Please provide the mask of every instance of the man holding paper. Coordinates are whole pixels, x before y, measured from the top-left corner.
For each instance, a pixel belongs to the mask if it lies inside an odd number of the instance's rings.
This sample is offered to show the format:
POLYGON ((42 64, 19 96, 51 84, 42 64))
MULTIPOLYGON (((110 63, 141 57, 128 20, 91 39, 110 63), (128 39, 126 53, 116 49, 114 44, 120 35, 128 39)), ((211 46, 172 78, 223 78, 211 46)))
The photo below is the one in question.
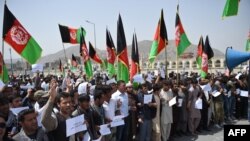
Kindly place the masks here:
POLYGON ((138 99, 140 104, 139 109, 139 122, 140 134, 139 132, 140 137, 140 141, 151 141, 152 125, 152 120, 156 115, 157 110, 156 112, 157 105, 154 98, 152 92, 154 91, 148 91, 148 88, 147 83, 145 83, 141 85, 141 89, 142 88, 140 93, 138 93, 138 99))
POLYGON ((167 81, 163 81, 163 87, 160 93, 161 103, 162 103, 161 118, 161 133, 163 141, 167 141, 169 138, 171 129, 171 125, 173 122, 172 108, 173 107, 169 106, 169 101, 173 98, 173 94, 171 89, 172 85, 172 83, 170 81, 166 80, 167 81))
POLYGON ((192 135, 197 135, 197 134, 196 130, 200 122, 201 118, 201 116, 200 109, 195 108, 196 106, 196 100, 197 102, 198 98, 201 98, 201 93, 199 85, 198 87, 198 83, 197 79, 193 79, 192 82, 192 84, 190 88, 189 89, 188 100, 187 107, 189 114, 188 123, 189 131, 190 131, 192 135))
POLYGON ((125 81, 121 80, 120 79, 117 83, 117 90, 116 92, 112 94, 112 99, 115 99, 119 104, 121 101, 120 111, 121 115, 125 116, 124 117, 124 120, 125 124, 117 127, 116 140, 119 141, 127 141, 128 133, 128 119, 129 111, 128 102, 129 102, 128 98, 128 94, 126 92, 126 85, 125 81))

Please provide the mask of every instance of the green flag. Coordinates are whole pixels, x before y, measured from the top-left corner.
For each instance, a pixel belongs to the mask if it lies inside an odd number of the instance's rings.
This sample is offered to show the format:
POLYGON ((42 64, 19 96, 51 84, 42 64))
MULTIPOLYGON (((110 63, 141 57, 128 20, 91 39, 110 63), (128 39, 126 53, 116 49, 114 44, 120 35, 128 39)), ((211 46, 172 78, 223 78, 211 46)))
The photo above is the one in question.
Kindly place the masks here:
POLYGON ((248 51, 250 51, 250 30, 249 33, 247 41, 245 50, 248 51))
POLYGON ((241 0, 227 0, 226 4, 224 8, 222 18, 230 16, 234 16, 237 15, 238 11, 239 1, 241 0))
POLYGON ((1 79, 3 83, 5 83, 9 82, 8 70, 7 69, 3 59, 2 53, 0 51, 0 79, 1 79))

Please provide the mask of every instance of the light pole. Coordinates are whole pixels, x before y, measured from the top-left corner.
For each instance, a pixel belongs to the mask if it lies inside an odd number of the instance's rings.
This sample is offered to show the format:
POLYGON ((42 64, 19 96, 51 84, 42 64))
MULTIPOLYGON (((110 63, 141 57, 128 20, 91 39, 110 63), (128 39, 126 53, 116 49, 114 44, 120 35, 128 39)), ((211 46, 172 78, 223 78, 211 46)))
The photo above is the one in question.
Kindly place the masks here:
POLYGON ((94 34, 95 46, 95 50, 97 46, 96 45, 96 36, 95 23, 92 22, 88 20, 86 20, 86 22, 93 25, 94 27, 94 34))

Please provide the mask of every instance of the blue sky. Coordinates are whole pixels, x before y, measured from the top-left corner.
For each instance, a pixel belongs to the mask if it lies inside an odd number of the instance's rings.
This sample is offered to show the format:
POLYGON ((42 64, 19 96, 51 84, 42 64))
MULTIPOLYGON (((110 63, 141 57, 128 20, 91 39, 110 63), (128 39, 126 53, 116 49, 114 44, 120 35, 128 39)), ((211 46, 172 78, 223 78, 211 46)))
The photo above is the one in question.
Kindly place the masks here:
MULTIPOLYGON (((174 39, 175 31, 175 26, 176 8, 178 0, 7 0, 7 5, 10 10, 40 45, 43 49, 43 55, 51 54, 63 49, 60 32, 59 33, 58 23, 73 27, 84 27, 87 32, 86 40, 91 41, 94 46, 94 26, 84 21, 88 20, 96 24, 96 34, 97 48, 102 49, 106 48, 106 39, 105 32, 107 26, 111 32, 113 39, 116 45, 116 34, 118 14, 120 13, 122 17, 127 42, 127 46, 131 44, 134 30, 136 31, 138 41, 145 40, 152 40, 154 35, 155 30, 160 14, 161 9, 163 8, 166 25, 169 39, 174 39)), ((237 50, 244 51, 245 46, 249 30, 250 30, 250 0, 241 0, 239 7, 239 11, 237 16, 227 18, 223 20, 221 17, 226 0, 179 0, 180 6, 180 17, 189 40, 194 44, 198 44, 199 38, 202 34, 204 36, 209 35, 211 46, 225 52, 226 47, 231 46, 237 50)), ((0 19, 3 19, 4 0, 0 0, 0 8, 2 11, 0 15, 0 19)), ((9 58, 9 47, 5 42, 5 51, 4 58, 9 58)), ((13 58, 21 58, 13 51, 13 58)), ((70 44, 65 44, 65 49, 71 46, 70 44)), ((0 31, 2 35, 2 28, 0 28, 0 31)), ((0 26, 2 27, 2 22, 0 22, 0 26)))

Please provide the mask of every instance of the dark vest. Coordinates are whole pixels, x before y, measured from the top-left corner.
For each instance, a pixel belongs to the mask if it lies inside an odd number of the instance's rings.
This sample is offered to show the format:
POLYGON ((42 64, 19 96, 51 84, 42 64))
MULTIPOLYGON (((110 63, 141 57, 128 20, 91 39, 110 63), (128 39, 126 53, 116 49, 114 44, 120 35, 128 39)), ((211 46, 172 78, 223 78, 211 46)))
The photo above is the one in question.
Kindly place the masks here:
POLYGON ((50 141, 69 141, 69 137, 66 137, 66 120, 63 116, 58 113, 57 112, 56 116, 58 124, 57 128, 56 129, 49 132, 48 131, 48 136, 50 141))

